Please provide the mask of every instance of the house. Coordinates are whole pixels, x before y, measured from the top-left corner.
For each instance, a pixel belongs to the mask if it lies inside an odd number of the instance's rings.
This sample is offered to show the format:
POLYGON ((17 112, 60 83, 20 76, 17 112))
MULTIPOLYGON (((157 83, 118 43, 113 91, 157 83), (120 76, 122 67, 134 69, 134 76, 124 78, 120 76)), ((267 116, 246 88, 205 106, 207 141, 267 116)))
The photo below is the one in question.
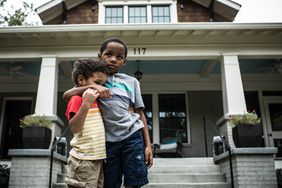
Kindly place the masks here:
MULTIPOLYGON (((64 115, 66 103, 62 98, 63 92, 72 87, 71 76, 72 64, 78 57, 96 57, 98 53, 101 42, 110 37, 118 37, 125 41, 128 47, 128 63, 121 71, 133 76, 137 72, 142 72, 140 82, 144 102, 146 107, 145 112, 150 130, 151 142, 158 144, 166 144, 180 135, 183 157, 207 157, 213 156, 213 150, 212 139, 219 134, 214 128, 221 129, 216 125, 223 124, 230 115, 243 113, 255 110, 262 119, 263 138, 262 142, 264 147, 278 147, 276 158, 282 157, 282 126, 281 122, 282 108, 282 23, 231 23, 240 9, 240 5, 230 0, 137 0, 129 1, 107 0, 53 0, 37 8, 37 12, 45 26, 23 27, 6 27, 0 29, 0 103, 1 107, 0 130, 0 154, 1 160, 9 160, 8 149, 21 148, 21 131, 18 126, 18 120, 25 115, 32 113, 44 114, 57 117, 67 125, 64 115)), ((230 129, 225 127, 228 140, 232 143, 230 129)))

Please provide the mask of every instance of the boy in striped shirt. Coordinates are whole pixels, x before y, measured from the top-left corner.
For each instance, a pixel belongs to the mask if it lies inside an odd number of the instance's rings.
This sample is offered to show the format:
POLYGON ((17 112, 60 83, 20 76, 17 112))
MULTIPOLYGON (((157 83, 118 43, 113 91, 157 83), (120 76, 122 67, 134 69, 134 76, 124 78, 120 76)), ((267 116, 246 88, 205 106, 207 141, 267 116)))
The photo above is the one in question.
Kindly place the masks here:
MULTIPOLYGON (((69 127, 74 136, 70 143, 72 147, 68 161, 68 177, 66 178, 66 182, 69 188, 79 187, 92 188, 103 188, 104 177, 103 172, 103 161, 106 157, 105 138, 105 133, 103 121, 96 99, 100 96, 97 90, 90 89, 85 90, 82 96, 78 95, 72 96, 67 106, 66 115, 69 121, 69 127)), ((109 71, 105 63, 98 59, 91 59, 83 58, 85 59, 80 59, 74 63, 74 67, 72 73, 72 81, 77 86, 85 86, 94 84, 103 85, 106 81, 109 71)))

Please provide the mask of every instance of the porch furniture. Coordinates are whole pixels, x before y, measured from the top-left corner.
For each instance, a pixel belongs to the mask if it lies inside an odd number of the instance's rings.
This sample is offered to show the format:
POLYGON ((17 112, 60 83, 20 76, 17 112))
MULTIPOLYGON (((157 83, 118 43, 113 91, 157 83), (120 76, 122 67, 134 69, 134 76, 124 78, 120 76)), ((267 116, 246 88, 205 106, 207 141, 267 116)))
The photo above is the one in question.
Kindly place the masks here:
POLYGON ((170 137, 163 139, 161 144, 153 144, 153 156, 156 157, 182 157, 182 151, 183 145, 180 139, 177 139, 177 137, 170 137))

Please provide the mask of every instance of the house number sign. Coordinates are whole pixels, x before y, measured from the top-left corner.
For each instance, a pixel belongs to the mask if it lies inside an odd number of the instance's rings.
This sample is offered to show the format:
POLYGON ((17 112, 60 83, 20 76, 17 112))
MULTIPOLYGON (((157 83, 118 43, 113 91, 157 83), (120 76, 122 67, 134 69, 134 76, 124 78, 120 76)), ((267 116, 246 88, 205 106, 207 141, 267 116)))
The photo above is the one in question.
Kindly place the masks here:
POLYGON ((145 55, 146 53, 146 48, 133 48, 133 54, 136 55, 145 55))

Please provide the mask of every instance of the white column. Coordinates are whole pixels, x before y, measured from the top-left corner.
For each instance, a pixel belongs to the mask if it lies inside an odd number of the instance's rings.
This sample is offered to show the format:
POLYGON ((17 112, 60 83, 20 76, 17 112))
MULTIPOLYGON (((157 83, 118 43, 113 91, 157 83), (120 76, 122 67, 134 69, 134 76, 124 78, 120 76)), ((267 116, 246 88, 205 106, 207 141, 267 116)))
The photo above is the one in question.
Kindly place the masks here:
POLYGON ((246 113, 246 106, 243 87, 240 70, 237 54, 223 54, 221 65, 221 69, 222 91, 223 99, 224 111, 224 115, 241 114, 246 113))
POLYGON ((51 116, 56 115, 57 111, 57 98, 58 76, 58 67, 57 58, 53 56, 51 57, 43 57, 42 60, 40 73, 38 86, 37 95, 36 101, 35 114, 43 114, 49 116, 51 116))

